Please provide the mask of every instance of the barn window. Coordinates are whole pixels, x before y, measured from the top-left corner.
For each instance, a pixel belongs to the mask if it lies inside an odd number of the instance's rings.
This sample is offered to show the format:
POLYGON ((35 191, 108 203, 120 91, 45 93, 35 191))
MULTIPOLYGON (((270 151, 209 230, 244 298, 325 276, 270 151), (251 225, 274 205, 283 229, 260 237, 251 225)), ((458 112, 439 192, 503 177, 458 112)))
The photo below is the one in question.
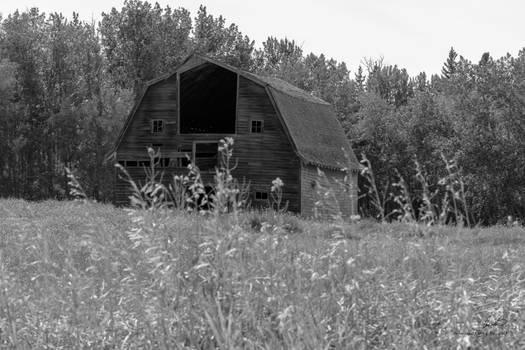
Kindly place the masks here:
POLYGON ((258 200, 268 200, 268 192, 256 191, 255 194, 255 199, 258 200))
POLYGON ((180 95, 179 100, 180 106, 179 110, 180 128, 180 134, 196 134, 200 133, 215 134, 235 134, 236 110, 237 80, 237 74, 221 67, 210 63, 205 63, 180 74, 180 95))
POLYGON ((263 129, 263 121, 261 120, 252 120, 251 123, 251 133, 262 133, 263 129))
POLYGON ((136 167, 137 165, 137 161, 128 160, 127 162, 126 160, 126 166, 129 167, 136 167))
POLYGON ((164 131, 164 120, 160 119, 155 119, 153 120, 152 121, 152 129, 151 129, 153 134, 162 134, 164 131))
POLYGON ((218 150, 218 142, 194 142, 194 157, 195 165, 200 169, 198 170, 206 172, 209 171, 214 171, 218 164, 219 157, 218 150))

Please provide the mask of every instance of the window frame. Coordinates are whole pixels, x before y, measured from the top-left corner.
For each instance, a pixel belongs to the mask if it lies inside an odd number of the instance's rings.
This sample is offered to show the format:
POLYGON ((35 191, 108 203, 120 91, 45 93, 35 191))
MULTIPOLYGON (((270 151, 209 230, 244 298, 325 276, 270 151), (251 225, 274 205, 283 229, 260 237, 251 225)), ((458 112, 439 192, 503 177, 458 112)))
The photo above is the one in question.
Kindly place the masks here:
MULTIPOLYGON (((250 133, 253 134, 262 134, 264 130, 264 121, 261 119, 251 119, 250 122, 250 133), (260 131, 254 131, 254 123, 260 123, 260 131)), ((257 130, 257 127, 256 128, 257 130)))
POLYGON ((269 199, 269 193, 268 191, 260 190, 255 190, 254 193, 254 200, 259 201, 268 201, 269 199), (260 194, 260 198, 258 198, 258 194, 260 194), (267 198, 262 198, 265 197, 267 198))
POLYGON ((151 122, 151 134, 154 135, 161 135, 165 133, 165 127, 166 123, 164 119, 160 118, 156 118, 158 119, 152 119, 151 122), (155 124, 156 122, 160 122, 161 124, 161 130, 159 131, 155 131, 155 124))

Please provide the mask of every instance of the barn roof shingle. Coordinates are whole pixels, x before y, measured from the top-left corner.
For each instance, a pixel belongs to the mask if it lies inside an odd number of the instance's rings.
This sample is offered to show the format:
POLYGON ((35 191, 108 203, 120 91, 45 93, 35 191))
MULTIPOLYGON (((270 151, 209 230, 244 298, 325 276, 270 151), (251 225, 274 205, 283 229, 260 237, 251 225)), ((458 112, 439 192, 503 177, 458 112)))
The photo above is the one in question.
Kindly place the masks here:
POLYGON ((354 169, 359 167, 358 162, 346 137, 341 126, 338 121, 330 104, 313 103, 306 100, 294 97, 277 90, 272 87, 270 90, 272 96, 298 152, 300 157, 308 163, 319 166, 339 169, 347 167, 354 169))

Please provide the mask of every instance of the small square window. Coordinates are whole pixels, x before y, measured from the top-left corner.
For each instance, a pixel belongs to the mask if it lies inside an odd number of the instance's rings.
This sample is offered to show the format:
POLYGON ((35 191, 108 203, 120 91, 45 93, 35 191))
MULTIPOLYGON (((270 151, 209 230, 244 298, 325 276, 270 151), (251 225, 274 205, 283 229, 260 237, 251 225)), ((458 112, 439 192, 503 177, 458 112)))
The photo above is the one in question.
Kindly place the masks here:
POLYGON ((251 123, 251 132, 254 133, 262 133, 263 129, 263 121, 261 120, 252 120, 251 123))
POLYGON ((255 199, 258 200, 268 200, 268 192, 256 191, 255 194, 255 199))
POLYGON ((160 119, 154 119, 156 120, 152 120, 152 133, 154 134, 158 134, 163 133, 164 129, 164 120, 160 119))

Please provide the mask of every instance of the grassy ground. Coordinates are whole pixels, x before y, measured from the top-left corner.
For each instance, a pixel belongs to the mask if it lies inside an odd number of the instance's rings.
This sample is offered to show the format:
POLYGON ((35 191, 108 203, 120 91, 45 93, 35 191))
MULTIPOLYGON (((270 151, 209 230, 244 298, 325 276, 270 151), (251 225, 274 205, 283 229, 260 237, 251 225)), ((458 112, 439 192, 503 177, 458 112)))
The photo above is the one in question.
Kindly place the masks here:
POLYGON ((1 200, 0 205, 0 347, 5 348, 103 348, 107 349, 150 348, 255 349, 448 348, 523 348, 525 343, 525 230, 520 227, 508 228, 464 229, 395 224, 381 225, 366 221, 352 225, 306 221, 292 216, 258 213, 206 218, 187 214, 168 212, 127 211, 107 205, 77 202, 48 202, 31 203, 20 200, 1 200))

